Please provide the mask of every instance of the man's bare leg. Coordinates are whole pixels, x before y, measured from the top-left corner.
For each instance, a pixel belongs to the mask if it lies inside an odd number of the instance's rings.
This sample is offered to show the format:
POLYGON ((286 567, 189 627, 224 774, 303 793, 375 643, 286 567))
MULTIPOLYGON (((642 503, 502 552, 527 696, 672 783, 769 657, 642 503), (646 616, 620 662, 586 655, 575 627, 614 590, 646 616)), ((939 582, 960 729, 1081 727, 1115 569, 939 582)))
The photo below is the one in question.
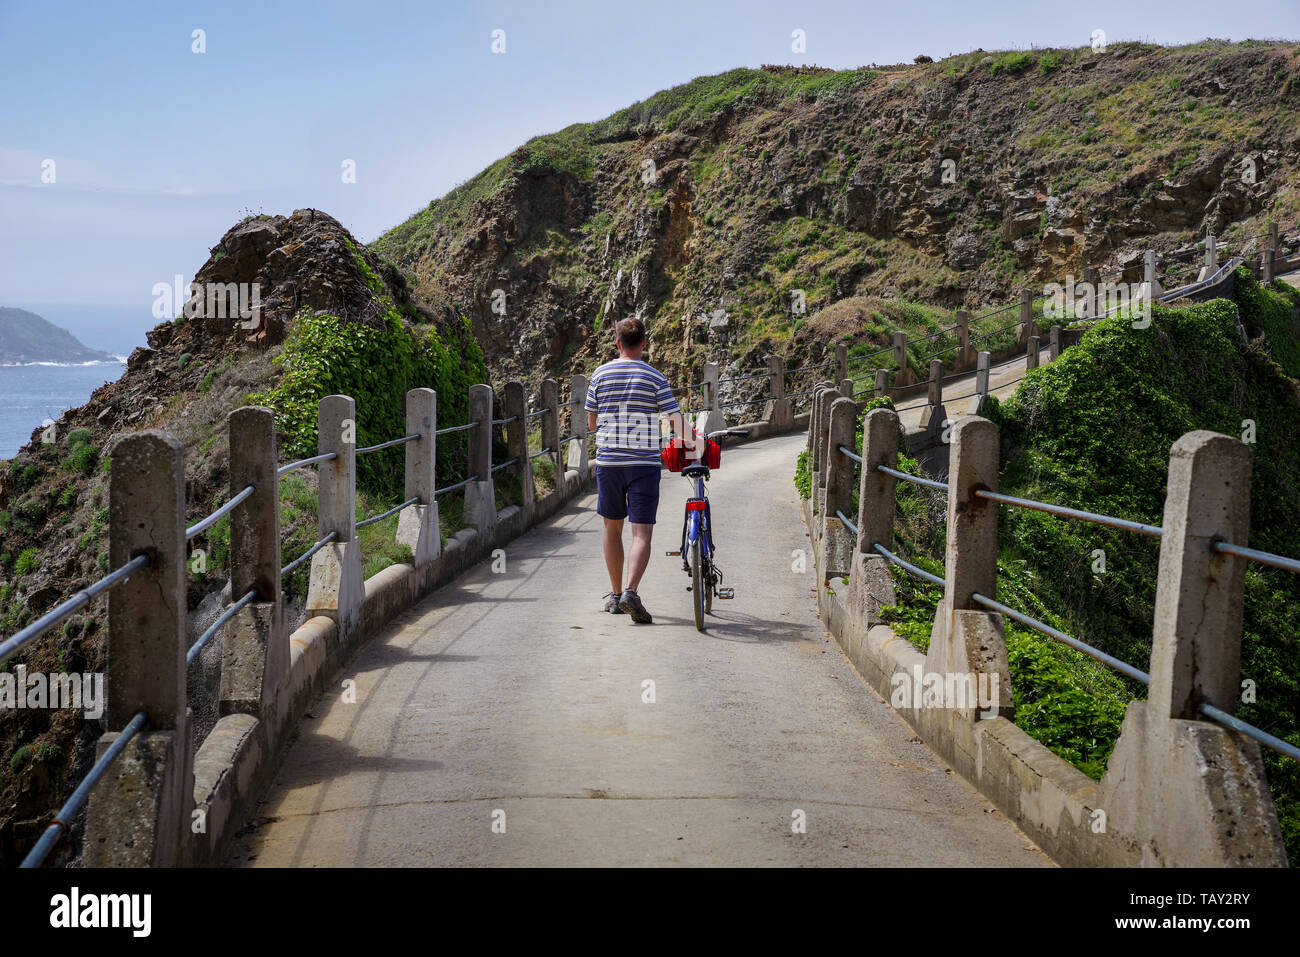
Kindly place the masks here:
MULTIPOLYGON (((616 596, 622 593, 622 577, 624 562, 624 550, 622 540, 623 520, 604 518, 604 530, 603 541, 604 555, 611 584, 611 590, 616 596)), ((633 526, 634 530, 640 526, 633 526)), ((648 547, 646 556, 648 561, 648 547)))
MULTIPOLYGON (((628 588, 637 592, 641 579, 645 572, 649 562, 652 536, 654 524, 646 524, 630 523, 632 535, 632 541, 629 559, 629 571, 628 588)), ((621 557, 621 538, 620 540, 620 559, 621 557)))

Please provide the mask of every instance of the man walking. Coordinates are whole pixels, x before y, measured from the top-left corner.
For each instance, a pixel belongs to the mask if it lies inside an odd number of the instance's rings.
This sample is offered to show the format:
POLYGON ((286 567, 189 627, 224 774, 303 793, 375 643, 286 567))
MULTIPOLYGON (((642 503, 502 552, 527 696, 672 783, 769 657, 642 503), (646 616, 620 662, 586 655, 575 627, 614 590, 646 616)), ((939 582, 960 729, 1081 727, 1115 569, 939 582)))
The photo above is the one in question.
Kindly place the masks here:
POLYGON ((603 550, 612 589, 605 597, 605 612, 629 614, 635 623, 653 622, 636 591, 649 562, 652 534, 658 506, 661 467, 659 416, 667 415, 676 435, 685 434, 682 415, 666 377, 641 359, 646 343, 645 325, 640 319, 628 318, 616 323, 619 358, 600 366, 590 377, 585 406, 588 416, 588 430, 597 432, 595 467, 598 497, 597 510, 604 523, 603 550), (631 527, 632 537, 626 588, 623 584, 624 556, 622 532, 625 519, 631 527))

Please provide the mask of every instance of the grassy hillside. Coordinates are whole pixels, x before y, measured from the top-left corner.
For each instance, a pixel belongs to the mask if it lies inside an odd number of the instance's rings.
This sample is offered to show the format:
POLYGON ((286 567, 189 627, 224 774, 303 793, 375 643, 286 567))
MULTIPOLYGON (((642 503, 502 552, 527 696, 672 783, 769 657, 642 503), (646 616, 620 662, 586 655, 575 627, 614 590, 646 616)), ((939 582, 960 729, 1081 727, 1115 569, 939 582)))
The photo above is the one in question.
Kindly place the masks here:
POLYGON ((1143 248, 1190 250, 1210 231, 1237 253, 1252 254, 1269 217, 1287 226, 1300 219, 1300 53, 1294 43, 1209 41, 1176 49, 1124 42, 1099 53, 1085 48, 963 54, 935 63, 839 71, 777 67, 736 70, 673 87, 603 119, 533 139, 379 238, 371 247, 414 272, 417 295, 445 299, 470 316, 491 368, 528 377, 580 370, 598 360, 611 318, 635 312, 650 323, 655 361, 682 376, 713 360, 748 372, 776 351, 793 360, 816 357, 823 343, 796 334, 809 317, 847 297, 901 299, 949 309, 1004 303, 1022 287, 1062 278, 1068 270, 1133 262, 1143 248), (507 294, 505 315, 490 308, 494 288, 507 294), (794 291, 805 293, 806 313, 791 310, 794 291), (729 321, 719 330, 707 321, 721 309, 729 321))

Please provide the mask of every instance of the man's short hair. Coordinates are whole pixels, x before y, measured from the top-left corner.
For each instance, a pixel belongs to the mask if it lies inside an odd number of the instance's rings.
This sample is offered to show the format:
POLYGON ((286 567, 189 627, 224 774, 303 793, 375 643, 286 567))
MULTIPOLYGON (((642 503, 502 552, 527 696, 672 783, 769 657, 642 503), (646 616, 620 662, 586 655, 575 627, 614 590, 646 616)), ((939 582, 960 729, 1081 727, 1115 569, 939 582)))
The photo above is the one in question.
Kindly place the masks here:
POLYGON ((627 349, 634 349, 643 345, 646 337, 646 330, 644 322, 640 319, 632 317, 620 320, 616 326, 618 342, 627 349))

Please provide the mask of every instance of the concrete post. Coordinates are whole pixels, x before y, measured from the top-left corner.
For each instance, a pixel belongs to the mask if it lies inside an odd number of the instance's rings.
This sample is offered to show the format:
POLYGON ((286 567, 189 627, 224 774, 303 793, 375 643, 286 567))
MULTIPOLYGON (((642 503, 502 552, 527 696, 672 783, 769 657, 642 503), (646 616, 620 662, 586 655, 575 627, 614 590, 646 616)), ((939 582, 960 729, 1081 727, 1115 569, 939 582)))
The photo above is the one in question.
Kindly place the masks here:
POLYGON ((549 458, 555 469, 555 489, 563 489, 563 472, 560 466, 560 447, 558 385, 554 379, 548 378, 542 381, 539 390, 539 399, 543 413, 539 417, 541 424, 541 449, 552 449, 549 458))
POLYGON ((231 513, 231 599, 238 600, 252 589, 259 597, 241 611, 226 625, 222 637, 222 663, 219 714, 245 713, 270 721, 276 713, 276 702, 289 673, 289 642, 281 595, 281 561, 277 451, 273 412, 269 408, 241 407, 229 415, 230 494, 232 498, 251 484, 256 491, 231 513))
POLYGON ((840 510, 847 516, 852 508, 852 495, 854 484, 854 462, 840 450, 841 446, 852 449, 855 442, 857 403, 851 398, 832 398, 827 394, 829 412, 827 425, 825 505, 822 510, 821 567, 824 580, 848 575, 855 538, 836 514, 840 510))
POLYGON ((927 396, 928 404, 923 410, 920 425, 932 438, 937 437, 942 431, 947 416, 942 397, 943 363, 938 359, 932 359, 930 365, 927 396))
POLYGON ((859 479, 858 538, 850 562, 850 581, 845 601, 852 634, 860 638, 873 626, 880 623, 879 608, 896 603, 893 579, 886 560, 873 550, 875 542, 891 550, 895 502, 895 478, 879 471, 878 466, 896 469, 900 420, 896 413, 888 409, 873 409, 864 418, 861 474, 859 479))
POLYGON ((491 471, 493 402, 493 391, 488 384, 474 384, 469 391, 469 420, 477 425, 468 431, 468 473, 473 479, 465 488, 465 522, 475 527, 481 535, 488 535, 495 528, 497 515, 494 485, 491 471))
POLYGON ((1274 279, 1276 251, 1278 247, 1278 228, 1276 223, 1270 222, 1268 228, 1267 235, 1261 255, 1261 273, 1262 281, 1266 283, 1274 279))
POLYGON ((773 433, 788 431, 793 428, 793 415, 789 399, 786 397, 785 364, 783 357, 776 355, 769 357, 769 387, 772 398, 765 405, 763 417, 770 424, 773 433))
POLYGON ((874 397, 877 398, 883 397, 888 395, 890 390, 889 383, 889 370, 883 369, 875 369, 874 392, 874 397))
POLYGON ((855 391, 855 382, 850 378, 843 378, 838 385, 839 394, 843 397, 853 399, 855 391))
POLYGON ((991 351, 979 351, 977 360, 976 382, 976 392, 971 398, 968 410, 971 415, 978 415, 983 408, 989 391, 989 382, 991 362, 991 351))
POLYGON ((1140 842, 1144 866, 1286 866, 1286 855, 1257 744, 1251 739, 1199 718, 1198 707, 1204 702, 1233 713, 1240 694, 1239 669, 1245 561, 1214 550, 1214 541, 1245 542, 1249 528, 1251 460, 1249 448, 1232 437, 1197 430, 1183 436, 1172 446, 1161 543, 1148 700, 1131 702, 1101 789, 1112 819, 1125 822, 1140 842))
POLYGON ((535 509, 535 493, 527 440, 527 404, 524 384, 518 380, 509 380, 502 389, 503 418, 510 420, 505 425, 507 458, 518 458, 519 462, 513 467, 521 482, 521 504, 522 520, 525 526, 531 524, 535 509))
POLYGON ((815 509, 820 513, 824 499, 824 492, 826 472, 826 442, 829 426, 830 405, 839 396, 833 383, 823 382, 814 387, 812 414, 810 418, 812 445, 810 457, 812 480, 812 501, 815 509))
POLYGON ((696 428, 703 433, 707 433, 727 428, 725 418, 720 408, 719 383, 719 367, 717 363, 710 362, 705 365, 702 381, 704 385, 705 395, 705 406, 706 412, 701 415, 702 424, 697 424, 696 428))
POLYGON ((1232 713, 1240 696, 1239 668, 1245 561, 1213 549, 1215 540, 1244 544, 1249 535, 1251 456, 1249 447, 1235 439, 1204 430, 1186 434, 1172 446, 1161 542, 1159 574, 1155 608, 1150 691, 1148 697, 1150 717, 1198 720, 1197 706, 1204 701, 1232 713))
POLYGON ((956 313, 957 355, 957 362, 960 368, 965 368, 973 362, 974 356, 970 342, 970 319, 968 311, 959 309, 956 313))
POLYGON ((895 387, 902 387, 911 384, 911 375, 908 364, 906 344, 906 332, 898 331, 893 334, 893 358, 897 368, 896 378, 894 383, 895 387))
POLYGON ((1155 250, 1147 250, 1144 255, 1144 279, 1141 294, 1143 301, 1155 305, 1159 297, 1163 294, 1163 290, 1156 278, 1157 257, 1155 250))
POLYGON ((1020 296, 1020 323, 1019 338, 1021 342, 1026 341, 1031 336, 1038 335, 1038 327, 1033 312, 1033 291, 1029 289, 1022 289, 1020 296))
POLYGON ((414 388, 406 393, 406 434, 417 434, 421 437, 405 444, 404 499, 419 498, 418 502, 400 511, 395 541, 411 548, 415 568, 420 571, 438 558, 441 552, 441 539, 438 505, 434 494, 436 485, 436 393, 430 388, 414 388))
POLYGON ((102 755, 137 712, 145 711, 147 723, 90 793, 82 862, 88 867, 161 867, 182 864, 194 789, 189 737, 186 688, 185 475, 182 445, 175 437, 154 430, 127 435, 114 446, 109 495, 109 559, 114 570, 143 553, 151 561, 109 592, 107 660, 110 668, 104 721, 109 730, 97 742, 97 756, 102 755))
POLYGON ((1054 325, 1050 328, 1049 351, 1049 361, 1056 361, 1059 357, 1061 353, 1061 337, 1062 327, 1059 325, 1054 325))
POLYGON ((587 427, 587 414, 585 410, 585 404, 588 388, 588 380, 585 375, 576 374, 572 376, 570 389, 571 401, 569 408, 569 432, 574 438, 570 440, 567 456, 567 468, 578 470, 580 482, 586 482, 589 472, 589 461, 587 427))
POLYGON ((945 559, 945 596, 951 609, 981 609, 970 597, 977 592, 991 598, 995 596, 997 565, 997 505, 974 494, 977 488, 996 492, 998 485, 999 448, 997 428, 991 421, 977 417, 968 417, 957 422, 952 433, 948 481, 947 539, 945 559))
POLYGON ((1039 367, 1039 354, 1041 350, 1041 343, 1038 335, 1027 339, 1027 360, 1026 365, 1027 369, 1033 369, 1039 367))
POLYGON ((835 344, 836 376, 837 380, 841 381, 848 378, 848 360, 847 356, 848 350, 847 344, 841 343, 835 344))
POLYGON ((1207 233, 1205 249, 1205 266, 1207 276, 1213 273, 1217 267, 1217 241, 1215 236, 1207 233))
POLYGON ((1084 299, 1086 314, 1089 318, 1095 318, 1100 314, 1098 288, 1098 281, 1099 271, 1095 266, 1084 267, 1082 281, 1088 287, 1084 299))
POLYGON ((1014 717, 1014 711, 1002 616, 986 611, 971 598, 976 592, 992 599, 996 594, 998 505, 975 495, 978 489, 998 490, 999 442, 996 426, 986 419, 973 416, 958 421, 952 435, 948 480, 947 536, 945 560, 945 595, 938 606, 926 661, 925 672, 957 676, 984 676, 986 690, 997 688, 997 696, 986 702, 971 700, 980 680, 953 682, 951 699, 946 680, 942 706, 955 709, 968 720, 993 716, 1014 717))
POLYGON ((872 409, 865 417, 863 430, 862 471, 860 480, 857 522, 859 529, 859 551, 865 554, 874 554, 873 545, 877 542, 887 548, 892 548, 892 532, 894 521, 895 478, 879 471, 878 466, 897 469, 899 422, 897 414, 890 409, 872 409))
POLYGON ((346 644, 358 627, 364 594, 359 543, 355 535, 356 500, 355 495, 355 402, 350 396, 332 395, 320 399, 318 414, 318 454, 334 452, 336 457, 318 465, 319 500, 318 509, 318 530, 321 538, 333 532, 336 537, 313 556, 306 605, 308 616, 321 615, 335 619, 341 646, 346 644))

